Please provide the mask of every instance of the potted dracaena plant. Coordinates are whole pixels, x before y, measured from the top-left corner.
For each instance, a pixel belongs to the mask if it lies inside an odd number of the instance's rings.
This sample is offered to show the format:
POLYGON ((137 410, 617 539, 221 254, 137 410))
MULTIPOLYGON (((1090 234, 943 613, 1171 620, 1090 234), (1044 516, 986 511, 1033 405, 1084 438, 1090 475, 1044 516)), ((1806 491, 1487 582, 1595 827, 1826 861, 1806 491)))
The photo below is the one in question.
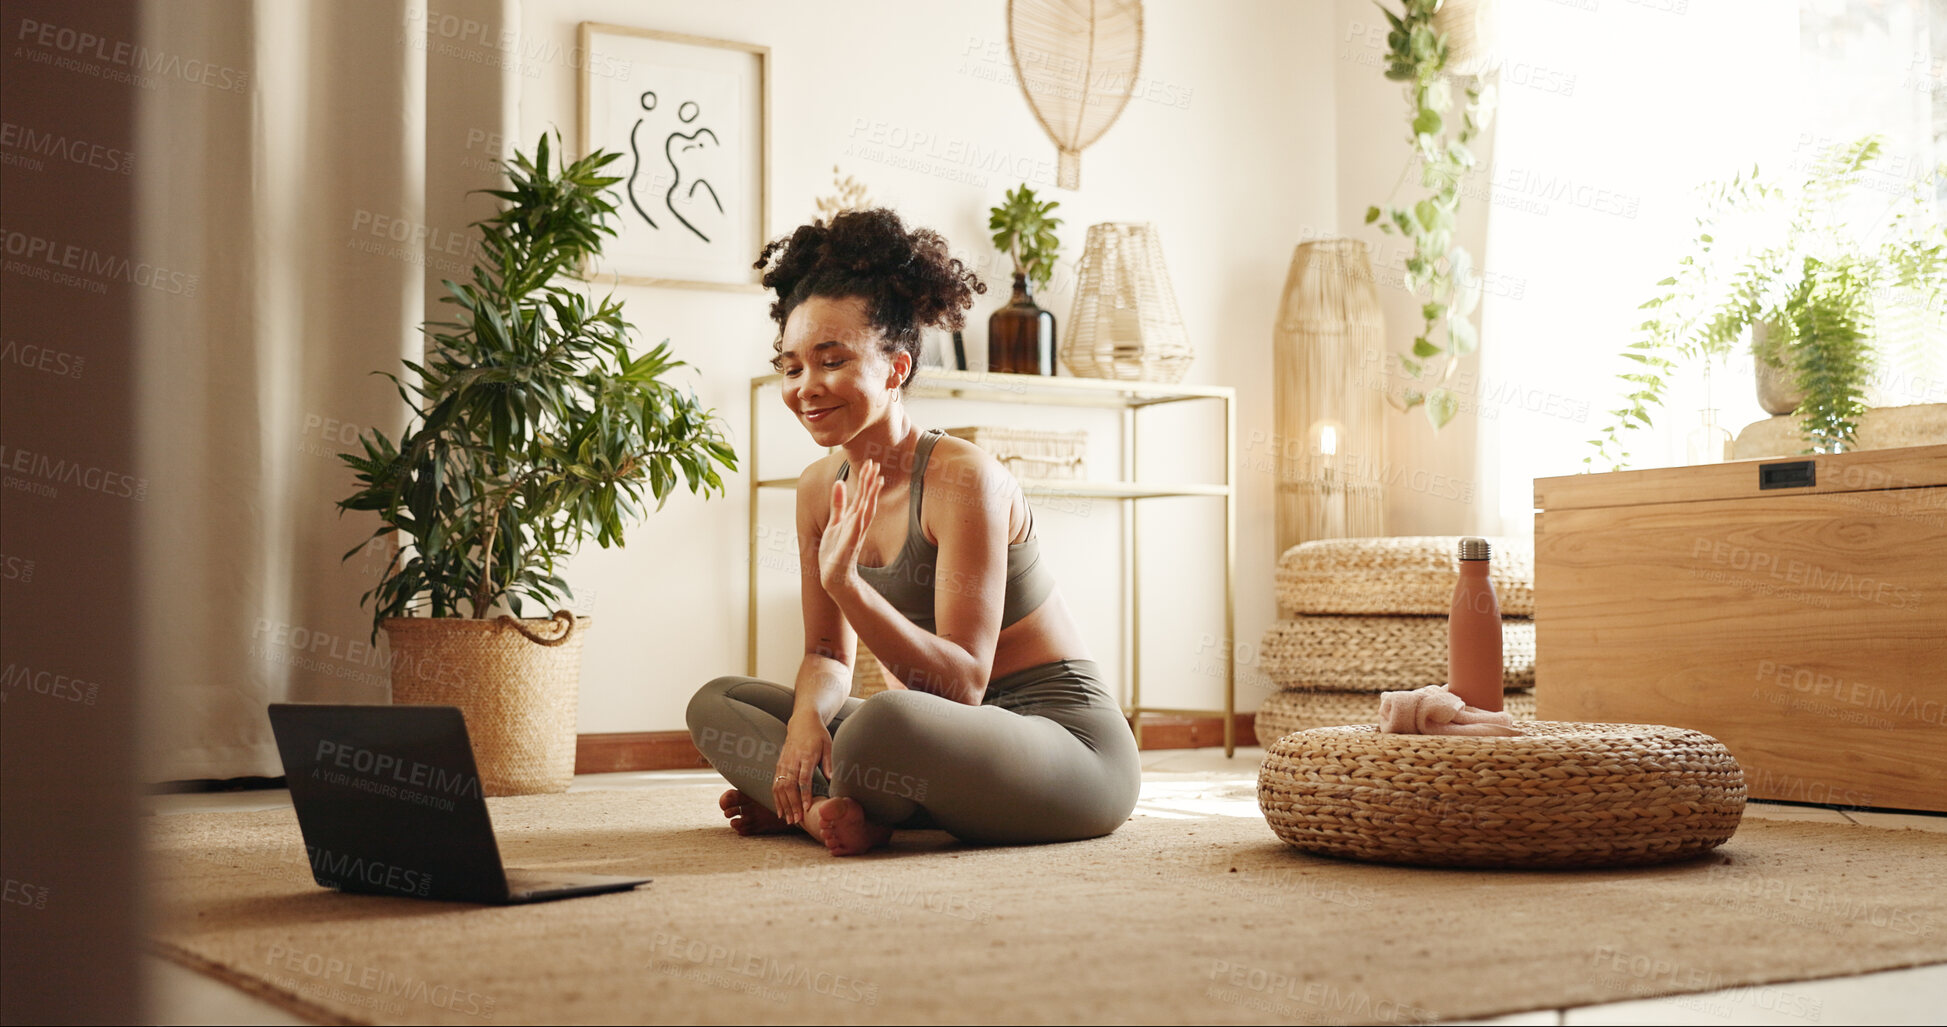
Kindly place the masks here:
POLYGON ((989 210, 994 245, 1011 258, 1013 274, 1012 293, 1008 303, 989 317, 989 369, 995 372, 1054 375, 1057 339, 1054 315, 1033 302, 1033 289, 1050 283, 1060 243, 1055 232, 1062 220, 1051 215, 1059 201, 1040 201, 1026 184, 1006 193, 1004 203, 989 210))
POLYGON ((376 513, 381 524, 347 559, 369 545, 386 546, 391 554, 377 585, 362 598, 374 606, 374 639, 382 628, 391 643, 393 702, 455 704, 465 712, 485 795, 564 791, 573 774, 580 645, 590 620, 563 608, 547 618, 522 618, 523 599, 555 607, 572 592, 556 570, 591 535, 603 548, 622 545, 625 523, 644 515, 647 494, 661 507, 680 479, 706 496, 725 487, 714 465, 734 470, 736 459, 711 411, 664 379, 685 362, 672 358, 666 341, 640 356, 632 352, 621 303, 610 296, 596 302, 568 285, 599 251, 617 206, 603 195, 619 179, 600 172, 620 154, 600 152, 552 166, 545 133, 532 161, 517 151, 506 168, 508 188, 486 191, 504 202, 499 213, 476 223, 480 244, 470 283, 444 282, 456 319, 424 325, 429 341, 424 363, 405 361, 409 379, 384 371, 415 415, 397 442, 376 429, 360 436, 361 452, 339 454, 356 476, 357 488, 338 508, 376 513))
POLYGON ((1851 447, 1865 404, 1865 386, 1877 359, 1874 329, 1882 307, 1896 294, 1936 312, 1947 293, 1947 235, 1931 210, 1926 182, 1909 179, 1887 217, 1858 217, 1847 205, 1892 178, 1866 181, 1882 154, 1882 138, 1871 134, 1845 145, 1828 148, 1813 160, 1804 181, 1790 190, 1771 184, 1758 170, 1703 185, 1704 208, 1691 249, 1641 308, 1650 312, 1622 355, 1634 362, 1624 374, 1625 400, 1596 440, 1584 464, 1626 465, 1623 433, 1650 425, 1650 411, 1662 405, 1677 358, 1717 362, 1730 354, 1749 331, 1762 405, 1773 414, 1796 413, 1806 452, 1837 452, 1851 447), (1766 381, 1774 376, 1789 383, 1782 389, 1766 381), (1796 393, 1779 402, 1772 392, 1796 393))

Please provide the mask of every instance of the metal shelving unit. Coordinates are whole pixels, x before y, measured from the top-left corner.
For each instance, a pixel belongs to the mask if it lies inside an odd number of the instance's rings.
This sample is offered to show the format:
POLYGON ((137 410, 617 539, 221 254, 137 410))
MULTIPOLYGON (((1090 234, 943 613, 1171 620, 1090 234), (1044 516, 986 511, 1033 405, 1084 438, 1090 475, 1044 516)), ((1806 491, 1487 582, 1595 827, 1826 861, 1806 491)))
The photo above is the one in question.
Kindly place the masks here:
MULTIPOLYGON (((1233 637, 1235 616, 1236 456, 1235 389, 1223 386, 1172 385, 1152 382, 978 372, 926 368, 907 393, 909 397, 1120 409, 1120 478, 1112 482, 1022 478, 1021 485, 1029 495, 1059 495, 1127 501, 1164 497, 1221 497, 1225 507, 1223 554, 1225 607, 1224 639, 1233 637), (1225 417, 1224 482, 1220 484, 1188 483, 1145 484, 1136 480, 1137 412, 1149 406, 1199 400, 1222 402, 1225 417)), ((1140 746, 1143 714, 1222 716, 1226 756, 1235 752, 1235 667, 1226 659, 1223 710, 1150 707, 1141 703, 1140 620, 1140 567, 1137 558, 1137 527, 1133 502, 1121 502, 1124 580, 1130 584, 1121 604, 1126 654, 1124 677, 1129 699, 1123 710, 1131 719, 1140 746)), ((762 390, 782 384, 784 376, 773 373, 751 379, 751 472, 757 486, 751 490, 747 674, 756 675, 757 641, 758 497, 762 488, 795 488, 798 478, 763 478, 755 467, 762 390)))

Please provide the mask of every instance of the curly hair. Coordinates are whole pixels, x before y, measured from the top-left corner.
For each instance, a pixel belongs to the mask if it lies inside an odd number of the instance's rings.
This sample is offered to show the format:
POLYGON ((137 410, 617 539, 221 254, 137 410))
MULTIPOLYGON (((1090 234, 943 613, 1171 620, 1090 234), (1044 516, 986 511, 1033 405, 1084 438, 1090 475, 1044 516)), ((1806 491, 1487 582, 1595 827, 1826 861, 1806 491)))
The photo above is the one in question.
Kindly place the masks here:
MULTIPOLYGON (((842 211, 799 227, 788 236, 768 242, 753 267, 763 270, 762 285, 777 292, 769 313, 779 327, 772 367, 781 371, 783 330, 792 311, 809 297, 863 298, 869 323, 882 333, 887 358, 904 349, 918 368, 922 329, 933 326, 959 331, 975 295, 987 288, 963 262, 950 256, 945 238, 926 227, 908 230, 895 211, 883 208, 842 211)), ((901 384, 902 392, 911 385, 911 373, 901 384)))

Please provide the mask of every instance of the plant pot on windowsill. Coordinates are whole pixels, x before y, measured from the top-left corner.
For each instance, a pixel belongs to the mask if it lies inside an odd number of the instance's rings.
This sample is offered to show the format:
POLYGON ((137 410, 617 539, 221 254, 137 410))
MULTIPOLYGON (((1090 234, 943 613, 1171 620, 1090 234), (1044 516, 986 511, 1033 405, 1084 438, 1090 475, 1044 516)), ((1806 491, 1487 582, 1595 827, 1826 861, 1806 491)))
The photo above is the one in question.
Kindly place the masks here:
POLYGON ((581 651, 591 619, 563 610, 552 619, 501 617, 493 619, 399 617, 381 621, 390 643, 392 700, 396 704, 457 706, 463 713, 483 793, 488 796, 558 793, 567 790, 574 774, 581 651))
POLYGON ((1760 406, 1769 414, 1782 415, 1794 413, 1805 399, 1805 392, 1796 386, 1794 369, 1780 363, 1774 364, 1770 358, 1775 355, 1771 337, 1774 331, 1768 322, 1760 320, 1752 324, 1752 342, 1757 400, 1760 406))

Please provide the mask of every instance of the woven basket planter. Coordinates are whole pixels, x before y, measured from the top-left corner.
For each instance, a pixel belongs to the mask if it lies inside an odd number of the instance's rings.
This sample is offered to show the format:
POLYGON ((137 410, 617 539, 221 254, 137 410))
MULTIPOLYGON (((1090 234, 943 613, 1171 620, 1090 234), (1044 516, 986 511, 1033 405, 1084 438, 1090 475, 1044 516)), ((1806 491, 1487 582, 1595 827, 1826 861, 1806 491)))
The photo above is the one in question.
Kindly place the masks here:
MULTIPOLYGON (((1458 535, 1321 539, 1294 546, 1282 553, 1274 577, 1280 614, 1397 614, 1448 615, 1458 577, 1456 550, 1458 535)), ((1492 551, 1490 574, 1501 613, 1507 617, 1532 617, 1534 612, 1532 543, 1525 539, 1488 538, 1492 551)))
MULTIPOLYGON (((1259 744, 1266 747, 1288 734, 1313 728, 1364 724, 1377 725, 1381 692, 1279 691, 1267 697, 1254 714, 1254 731, 1259 744)), ((1535 715, 1536 700, 1531 690, 1505 692, 1503 709, 1517 721, 1532 721, 1535 715)))
POLYGON ((1087 432, 980 426, 944 428, 944 433, 970 442, 991 454, 1018 479, 1045 479, 1082 480, 1085 476, 1087 432))
POLYGON ((583 640, 592 620, 563 611, 553 619, 390 618, 383 621, 391 652, 392 701, 396 704, 457 706, 463 713, 483 792, 487 797, 565 792, 573 778, 575 760, 579 675, 583 640))
POLYGON ((1668 726, 1537 721, 1524 725, 1521 737, 1481 737, 1384 734, 1372 726, 1320 728, 1290 734, 1271 745, 1259 770, 1259 806, 1277 837, 1302 851, 1344 858, 1413 865, 1522 868, 1620 866, 1658 863, 1702 854, 1728 840, 1738 827, 1747 794, 1740 766, 1721 743, 1706 734, 1668 726))
MULTIPOLYGON (((1260 643, 1260 664, 1269 678, 1283 689, 1374 692, 1410 689, 1448 681, 1448 622, 1445 616, 1387 616, 1301 615, 1272 623, 1260 643)), ((1532 620, 1503 619, 1504 689, 1523 689, 1535 685, 1535 639, 1532 620)))

